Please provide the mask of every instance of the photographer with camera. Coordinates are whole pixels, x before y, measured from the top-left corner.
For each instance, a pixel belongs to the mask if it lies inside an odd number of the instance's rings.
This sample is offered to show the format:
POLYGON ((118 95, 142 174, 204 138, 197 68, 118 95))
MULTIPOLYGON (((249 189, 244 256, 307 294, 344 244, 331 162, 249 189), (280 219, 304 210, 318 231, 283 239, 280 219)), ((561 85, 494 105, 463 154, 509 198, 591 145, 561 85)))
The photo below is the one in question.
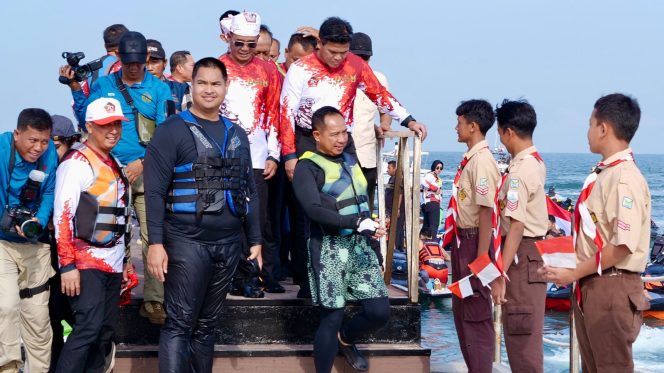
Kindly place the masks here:
POLYGON ((0 331, 0 372, 18 372, 22 364, 21 339, 25 348, 27 364, 31 372, 45 372, 49 369, 52 337, 48 308, 49 292, 49 278, 55 273, 51 266, 49 244, 37 242, 50 218, 53 209, 55 173, 58 161, 54 144, 50 141, 52 122, 50 115, 42 109, 25 109, 19 114, 17 128, 0 136, 0 331))
MULTIPOLYGON (((99 78, 92 87, 90 95, 82 104, 83 92, 70 85, 75 102, 74 108, 80 123, 84 123, 86 107, 99 97, 113 97, 119 101, 128 121, 123 123, 122 134, 118 143, 110 152, 124 165, 132 191, 134 210, 139 221, 144 264, 146 260, 148 236, 143 183, 143 160, 148 143, 156 126, 165 121, 167 104, 171 97, 171 92, 167 85, 151 74, 145 69, 148 57, 147 40, 140 32, 128 31, 122 37, 119 44, 119 52, 123 67, 116 73, 99 78)), ((163 285, 146 271, 144 283, 144 302, 140 309, 140 314, 155 324, 163 324, 166 316, 163 306, 163 285)), ((75 75, 68 64, 60 68, 60 75, 71 79, 75 75)))

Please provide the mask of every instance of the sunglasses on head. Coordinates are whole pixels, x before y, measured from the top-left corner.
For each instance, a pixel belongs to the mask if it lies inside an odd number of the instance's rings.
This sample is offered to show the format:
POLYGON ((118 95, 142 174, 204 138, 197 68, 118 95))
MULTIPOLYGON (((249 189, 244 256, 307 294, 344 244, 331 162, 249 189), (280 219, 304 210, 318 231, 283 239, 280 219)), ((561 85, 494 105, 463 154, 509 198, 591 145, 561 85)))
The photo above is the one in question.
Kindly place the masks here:
POLYGON ((234 46, 240 48, 244 47, 245 45, 249 48, 252 49, 256 48, 257 44, 257 42, 248 42, 238 41, 234 41, 234 46))

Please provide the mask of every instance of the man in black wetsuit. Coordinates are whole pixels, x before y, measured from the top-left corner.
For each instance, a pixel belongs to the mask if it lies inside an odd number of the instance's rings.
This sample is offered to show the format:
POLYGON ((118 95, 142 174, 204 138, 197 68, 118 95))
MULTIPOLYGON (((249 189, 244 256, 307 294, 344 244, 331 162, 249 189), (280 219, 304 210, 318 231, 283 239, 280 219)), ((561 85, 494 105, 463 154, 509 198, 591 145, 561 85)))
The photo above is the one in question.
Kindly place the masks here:
POLYGON ((344 151, 348 138, 344 118, 338 109, 327 106, 319 109, 312 116, 312 135, 316 143, 316 150, 303 152, 295 169, 293 181, 295 195, 311 222, 311 233, 309 241, 309 277, 313 303, 321 306, 321 321, 314 340, 314 359, 317 373, 329 373, 339 346, 348 362, 354 369, 363 371, 368 369, 368 362, 353 343, 363 335, 384 325, 389 319, 389 302, 378 259, 369 241, 385 234, 385 229, 369 217, 367 182, 354 156, 344 151), (342 328, 344 309, 347 300, 359 300, 364 308, 342 328))
POLYGON ((225 65, 215 58, 204 58, 196 63, 193 72, 192 97, 193 103, 191 109, 171 117, 158 128, 148 147, 145 162, 145 179, 149 234, 148 269, 158 279, 165 282, 165 305, 168 317, 160 335, 159 360, 160 372, 211 372, 215 337, 215 327, 234 272, 242 252, 242 234, 245 234, 250 248, 250 260, 257 259, 261 264, 261 241, 257 198, 248 141, 246 132, 218 114, 218 109, 226 96, 227 76, 225 65))

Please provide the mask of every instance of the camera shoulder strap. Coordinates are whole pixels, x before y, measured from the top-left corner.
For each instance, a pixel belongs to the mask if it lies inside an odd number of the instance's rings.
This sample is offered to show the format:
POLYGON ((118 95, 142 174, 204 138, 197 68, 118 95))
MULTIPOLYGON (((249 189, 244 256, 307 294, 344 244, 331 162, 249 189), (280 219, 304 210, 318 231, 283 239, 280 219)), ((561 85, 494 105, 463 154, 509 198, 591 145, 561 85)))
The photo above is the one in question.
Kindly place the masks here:
POLYGON ((119 72, 117 72, 113 74, 117 86, 128 105, 132 108, 132 111, 136 111, 136 109, 134 105, 133 100, 127 90, 127 86, 123 83, 120 77, 119 72))

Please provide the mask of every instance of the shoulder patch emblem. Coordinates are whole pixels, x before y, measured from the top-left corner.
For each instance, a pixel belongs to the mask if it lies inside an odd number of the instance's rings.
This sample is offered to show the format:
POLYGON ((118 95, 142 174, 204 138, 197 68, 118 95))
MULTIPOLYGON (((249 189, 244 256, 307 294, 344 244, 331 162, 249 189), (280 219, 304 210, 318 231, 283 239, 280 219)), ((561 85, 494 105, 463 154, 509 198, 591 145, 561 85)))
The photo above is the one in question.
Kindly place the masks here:
POLYGON ((518 189, 519 187, 519 180, 517 179, 510 179, 510 189, 518 189))
POLYGON ((464 189, 460 189, 459 193, 458 194, 460 201, 466 200, 464 199, 468 196, 467 195, 464 189))
POLYGON ((631 209, 633 205, 633 199, 632 199, 629 197, 625 196, 622 201, 622 205, 624 208, 631 209))
POLYGON ((480 178, 478 184, 480 186, 488 186, 488 182, 487 178, 480 178))

